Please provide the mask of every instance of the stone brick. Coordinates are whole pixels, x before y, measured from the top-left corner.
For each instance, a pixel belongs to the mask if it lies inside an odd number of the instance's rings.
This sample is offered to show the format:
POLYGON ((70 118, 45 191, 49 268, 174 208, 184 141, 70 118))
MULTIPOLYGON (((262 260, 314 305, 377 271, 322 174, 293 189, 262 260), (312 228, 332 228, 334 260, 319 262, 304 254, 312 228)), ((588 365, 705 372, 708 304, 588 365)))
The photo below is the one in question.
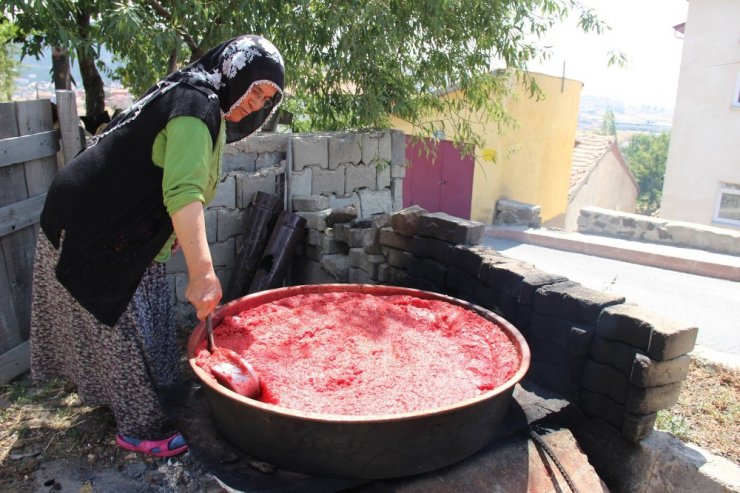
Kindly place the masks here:
POLYGON ((630 375, 633 367, 635 356, 641 354, 641 350, 620 342, 602 338, 597 334, 593 340, 591 348, 591 357, 596 361, 608 364, 616 368, 626 375, 630 375))
POLYGON ((323 253, 320 247, 315 245, 306 244, 304 253, 307 258, 314 261, 320 261, 321 257, 322 257, 323 253))
POLYGON ((390 224, 394 231, 402 235, 410 237, 415 236, 418 228, 419 217, 429 212, 425 209, 417 205, 413 205, 394 213, 391 217, 390 224))
POLYGON ((575 356, 587 356, 590 352, 592 343, 594 336, 595 330, 594 326, 582 325, 580 326, 575 326, 571 327, 568 339, 568 349, 570 353, 575 356))
POLYGON ((630 413, 646 415, 673 406, 678 400, 681 388, 682 382, 678 382, 656 387, 640 388, 631 385, 625 405, 625 410, 630 413))
POLYGON ((543 361, 532 361, 528 372, 526 376, 527 379, 545 388, 556 392, 567 398, 572 399, 576 398, 579 392, 577 383, 570 376, 569 370, 565 368, 561 368, 543 361))
POLYGON ((400 211, 403 207, 403 178, 392 178, 390 186, 390 192, 392 208, 391 212, 396 212, 400 211))
POLYGON ((653 413, 646 415, 639 415, 628 413, 624 413, 623 418, 623 423, 621 429, 621 436, 627 440, 636 443, 650 435, 654 428, 655 422, 657 417, 657 413, 653 413))
POLYGON ((371 234, 370 228, 364 228, 360 229, 354 228, 350 228, 348 232, 348 244, 350 248, 362 248, 365 241, 365 237, 371 234))
MULTIPOLYGON (((229 238, 235 236, 240 235, 245 233, 244 228, 243 211, 237 210, 220 209, 216 211, 216 241, 224 241, 229 238)), ((213 242, 212 241, 209 237, 209 242, 213 242)))
POLYGON ((292 203, 293 211, 298 212, 316 212, 330 208, 328 197, 319 195, 301 196, 294 195, 292 198, 292 203))
POLYGON ((313 229, 317 230, 322 231, 326 229, 326 219, 329 215, 331 213, 331 209, 325 209, 325 210, 313 212, 296 212, 296 214, 306 219, 306 223, 305 227, 308 229, 313 229))
POLYGON ((506 293, 519 299, 524 279, 528 276, 535 276, 540 272, 530 264, 517 260, 494 255, 488 260, 482 263, 479 274, 479 278, 486 284, 496 289, 506 293))
POLYGON ((433 292, 442 293, 444 292, 442 288, 429 280, 410 275, 406 272, 404 272, 400 281, 399 285, 406 287, 433 292))
POLYGON ((309 285, 312 284, 322 284, 335 283, 338 281, 322 269, 320 263, 303 257, 294 257, 291 266, 291 278, 294 285, 303 284, 309 285))
POLYGON ((413 257, 407 264, 406 269, 409 275, 427 280, 433 283, 439 290, 443 290, 445 285, 445 280, 447 269, 446 265, 430 259, 422 259, 413 257))
POLYGON ((292 138, 293 154, 293 170, 297 171, 301 171, 307 166, 317 166, 324 169, 328 168, 328 143, 329 139, 324 136, 300 136, 292 138))
POLYGON ((358 191, 360 199, 362 214, 366 217, 381 213, 393 213, 393 203, 390 190, 383 190, 375 191, 364 189, 358 191))
POLYGON ((584 413, 588 415, 600 418, 615 426, 620 429, 624 423, 624 406, 611 399, 605 395, 581 389, 579 392, 579 404, 584 413))
POLYGON ((374 255, 365 253, 362 249, 352 248, 349 252, 349 265, 355 268, 359 268, 370 274, 370 278, 377 278, 377 266, 385 262, 385 257, 382 255, 374 255))
POLYGON ((391 266, 396 268, 405 269, 408 262, 413 256, 410 252, 389 247, 383 247, 382 251, 388 262, 391 266))
POLYGON ((349 267, 348 274, 348 280, 350 283, 375 284, 369 273, 359 268, 349 267))
POLYGON ((595 325, 602 310, 606 307, 624 302, 624 297, 587 288, 575 282, 569 281, 539 287, 535 293, 533 300, 534 310, 539 313, 557 316, 564 319, 595 325))
POLYGON ((253 199, 258 190, 272 195, 276 195, 276 180, 277 172, 275 168, 267 168, 254 173, 247 174, 243 173, 235 174, 236 186, 236 208, 246 208, 253 199))
POLYGON ((396 268, 387 263, 378 265, 378 281, 384 284, 399 285, 402 277, 405 273, 405 270, 396 268))
POLYGON ((581 386, 589 391, 603 394, 620 403, 625 403, 629 390, 629 385, 628 378, 622 373, 616 369, 608 365, 596 362, 591 359, 585 362, 581 378, 581 386))
POLYGON ((320 238, 321 232, 316 229, 307 229, 306 241, 309 245, 316 246, 320 246, 320 238))
POLYGON ((445 241, 454 244, 466 244, 471 245, 480 243, 485 231, 485 225, 481 223, 455 217, 442 212, 435 212, 421 216, 419 219, 417 234, 421 236, 429 237, 445 241))
POLYGON ((452 245, 450 243, 430 238, 416 236, 412 238, 411 247, 411 251, 414 256, 421 258, 429 258, 444 263, 449 263, 452 245))
POLYGON ((209 208, 222 207, 233 209, 236 207, 236 181, 234 176, 226 176, 217 186, 215 195, 208 205, 209 208))
POLYGON ((307 168, 300 172, 290 172, 288 176, 288 192, 290 196, 310 196, 312 192, 312 172, 311 168, 307 168))
POLYGON ((535 268, 533 265, 531 270, 527 270, 521 282, 521 287, 519 295, 519 302, 524 305, 531 306, 533 305, 535 292, 541 287, 544 286, 569 281, 566 277, 560 275, 548 273, 535 268))
POLYGON ((465 293, 472 297, 476 296, 477 286, 479 282, 476 278, 465 272, 453 266, 448 268, 445 282, 448 287, 459 293, 465 293))
POLYGON ((661 361, 657 361, 641 354, 636 354, 634 360, 630 377, 630 382, 636 386, 642 388, 660 386, 678 382, 685 380, 689 372, 690 360, 689 355, 683 355, 669 360, 661 361))
POLYGON ((358 213, 356 207, 351 204, 338 208, 332 208, 332 212, 326 221, 328 226, 332 226, 338 223, 349 223, 353 220, 357 218, 358 213))
POLYGON ((512 297, 491 288, 481 283, 477 283, 475 296, 475 300, 477 304, 500 315, 510 322, 516 319, 518 311, 518 303, 516 299, 512 297))
POLYGON ((338 223, 333 225, 333 232, 335 241, 343 242, 348 244, 349 238, 349 232, 350 228, 349 223, 338 223))
POLYGON ((450 263, 460 269, 477 278, 479 277, 483 263, 493 264, 510 261, 511 259, 502 255, 496 251, 489 247, 481 245, 453 245, 451 252, 450 263))
POLYGON ((329 200, 329 207, 333 209, 338 209, 350 205, 354 206, 357 212, 357 217, 363 217, 359 195, 360 194, 354 193, 347 195, 337 195, 333 194, 328 196, 329 200))
POLYGON ((377 166, 376 173, 376 189, 379 190, 385 189, 391 187, 391 167, 387 164, 380 162, 375 166, 377 166))
POLYGON ((567 348, 571 330, 575 325, 571 322, 558 317, 541 315, 537 313, 533 313, 530 319, 529 331, 532 336, 541 338, 565 348, 567 348))
POLYGON ((377 190, 377 170, 374 165, 354 164, 348 164, 345 168, 345 186, 344 191, 346 194, 350 194, 362 188, 365 188, 369 190, 377 190))
POLYGON ((345 193, 345 166, 341 166, 335 169, 322 169, 316 168, 312 169, 312 183, 311 187, 313 195, 322 194, 334 194, 341 195, 345 193))
POLYGON ((323 255, 340 254, 348 254, 348 246, 344 243, 335 241, 333 235, 325 233, 320 233, 318 246, 320 247, 323 255))
POLYGON ((328 255, 323 255, 320 261, 320 266, 330 275, 340 282, 348 282, 349 259, 347 254, 330 254, 328 255))
POLYGON ((536 336, 530 335, 527 339, 532 355, 533 359, 546 362, 561 368, 569 369, 572 356, 567 351, 565 347, 551 342, 547 340, 536 336))
POLYGON ((381 245, 402 250, 410 251, 411 247, 411 238, 397 233, 390 227, 384 227, 379 230, 379 242, 381 245))
POLYGON ((609 308, 600 317, 597 327, 599 334, 607 338, 624 342, 644 350, 653 359, 660 361, 669 360, 690 352, 693 348, 697 337, 698 329, 694 326, 689 325, 658 315, 651 311, 635 305, 627 304, 609 308))

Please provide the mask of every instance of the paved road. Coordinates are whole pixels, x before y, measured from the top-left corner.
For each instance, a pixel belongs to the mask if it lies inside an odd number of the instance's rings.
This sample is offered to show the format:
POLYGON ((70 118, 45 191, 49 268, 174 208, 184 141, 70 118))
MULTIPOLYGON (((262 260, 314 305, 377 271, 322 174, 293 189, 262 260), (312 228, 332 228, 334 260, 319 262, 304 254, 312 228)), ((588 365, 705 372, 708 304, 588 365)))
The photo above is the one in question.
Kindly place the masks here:
POLYGON ((734 362, 740 360, 740 283, 633 264, 609 259, 574 253, 497 238, 485 237, 483 243, 510 257, 526 261, 547 272, 562 275, 589 288, 615 293, 625 296, 628 302, 634 303, 669 317, 684 320, 699 327, 697 350, 720 351, 719 357, 729 354, 729 359, 734 362))

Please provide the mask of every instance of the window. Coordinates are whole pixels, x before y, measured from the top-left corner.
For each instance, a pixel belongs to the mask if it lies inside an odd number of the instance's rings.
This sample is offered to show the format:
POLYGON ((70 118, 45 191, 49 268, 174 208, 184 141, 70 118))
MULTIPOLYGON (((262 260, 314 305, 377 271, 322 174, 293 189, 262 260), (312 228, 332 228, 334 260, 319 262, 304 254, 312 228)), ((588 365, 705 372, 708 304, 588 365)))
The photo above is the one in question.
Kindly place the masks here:
POLYGON ((716 222, 740 226, 740 184, 720 183, 720 187, 718 192, 713 219, 716 222))

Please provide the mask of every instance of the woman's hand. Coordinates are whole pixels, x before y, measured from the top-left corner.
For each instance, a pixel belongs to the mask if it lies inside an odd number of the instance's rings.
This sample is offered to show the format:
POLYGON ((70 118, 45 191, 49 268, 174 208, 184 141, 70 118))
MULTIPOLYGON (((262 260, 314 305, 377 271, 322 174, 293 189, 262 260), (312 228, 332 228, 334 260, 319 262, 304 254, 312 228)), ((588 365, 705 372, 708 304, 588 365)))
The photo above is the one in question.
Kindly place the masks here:
POLYGON ((206 236, 204 215, 202 203, 196 201, 185 206, 172 215, 173 226, 184 255, 188 271, 189 282, 186 291, 186 296, 196 309, 198 319, 204 320, 208 314, 215 309, 222 297, 222 291, 220 283, 215 273, 206 236))

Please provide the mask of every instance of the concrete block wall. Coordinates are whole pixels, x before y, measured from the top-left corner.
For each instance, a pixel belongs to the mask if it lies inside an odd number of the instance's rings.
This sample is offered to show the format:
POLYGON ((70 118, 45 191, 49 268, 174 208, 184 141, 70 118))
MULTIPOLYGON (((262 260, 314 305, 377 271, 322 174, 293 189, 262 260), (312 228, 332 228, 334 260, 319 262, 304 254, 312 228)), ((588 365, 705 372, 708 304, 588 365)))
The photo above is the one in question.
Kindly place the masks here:
MULTIPOLYGON (((207 235, 216 272, 223 286, 228 284, 237 248, 245 231, 245 211, 258 191, 283 197, 286 207, 307 216, 310 242, 302 249, 303 257, 296 262, 312 262, 317 275, 328 272, 335 276, 343 277, 342 261, 337 258, 338 266, 329 259, 319 262, 322 255, 346 254, 325 230, 324 219, 332 208, 355 205, 359 217, 394 212, 402 207, 402 184, 405 173, 405 137, 401 131, 379 131, 364 133, 334 132, 307 134, 285 134, 263 133, 225 147, 222 164, 222 177, 213 200, 205 209, 207 235)), ((186 301, 187 269, 182 252, 176 252, 166 266, 178 325, 191 328, 196 322, 192 306, 186 301)))
POLYGON ((689 357, 697 336, 697 328, 664 318, 625 301, 624 297, 587 288, 562 276, 548 273, 479 244, 486 228, 483 224, 453 217, 443 213, 430 213, 415 205, 393 214, 379 214, 368 220, 355 220, 330 226, 331 209, 311 213, 315 219, 312 223, 318 230, 308 245, 320 245, 304 255, 294 266, 294 284, 309 284, 344 282, 398 285, 447 294, 475 303, 502 316, 518 328, 530 346, 532 358, 527 378, 572 400, 587 414, 605 421, 617 429, 625 439, 636 442, 647 436, 653 429, 657 412, 675 404, 688 371, 689 357))
POLYGON ((733 255, 740 255, 740 230, 736 229, 707 226, 691 223, 651 217, 592 207, 584 207, 580 212, 578 219, 578 232, 611 236, 633 240, 664 244, 691 248, 733 255))

